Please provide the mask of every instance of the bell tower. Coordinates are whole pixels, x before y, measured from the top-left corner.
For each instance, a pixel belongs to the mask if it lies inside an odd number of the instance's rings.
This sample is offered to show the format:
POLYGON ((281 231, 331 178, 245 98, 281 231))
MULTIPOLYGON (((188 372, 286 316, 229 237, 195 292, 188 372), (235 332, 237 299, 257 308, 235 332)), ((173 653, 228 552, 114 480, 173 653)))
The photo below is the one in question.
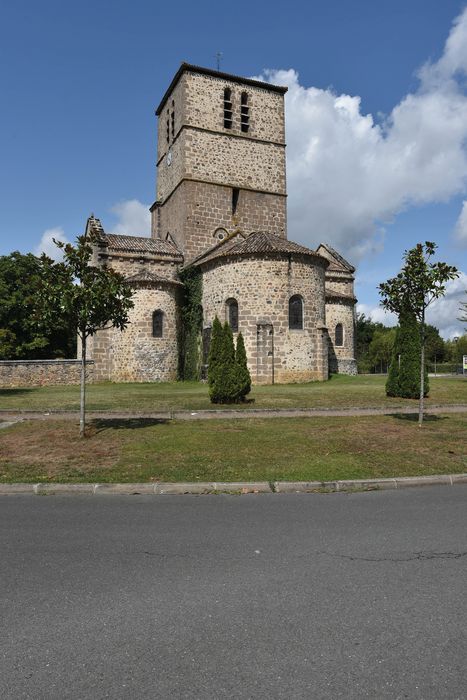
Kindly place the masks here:
POLYGON ((261 230, 286 238, 286 195, 284 95, 288 88, 269 84, 183 63, 175 75, 158 108, 157 185, 156 201, 152 206, 152 237, 173 240, 183 253, 187 263, 230 234, 240 231, 246 234, 261 230))

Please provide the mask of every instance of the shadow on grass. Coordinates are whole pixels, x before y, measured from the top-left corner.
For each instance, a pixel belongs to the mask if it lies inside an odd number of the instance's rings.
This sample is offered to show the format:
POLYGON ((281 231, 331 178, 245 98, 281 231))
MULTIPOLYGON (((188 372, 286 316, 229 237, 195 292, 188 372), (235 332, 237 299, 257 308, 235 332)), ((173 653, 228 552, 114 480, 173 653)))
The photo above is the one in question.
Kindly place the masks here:
MULTIPOLYGON (((418 413, 394 413, 389 416, 398 420, 403 420, 413 422, 418 422, 418 413)), ((448 416, 442 416, 431 414, 425 414, 423 418, 423 422, 435 422, 442 421, 448 419, 448 416)))
POLYGON ((137 429, 159 425, 163 425, 171 422, 170 419, 140 418, 113 418, 109 419, 94 419, 90 422, 90 426, 95 434, 111 429, 137 429))
POLYGON ((30 393, 35 390, 33 389, 35 388, 0 388, 0 397, 4 396, 3 397, 19 395, 30 393))

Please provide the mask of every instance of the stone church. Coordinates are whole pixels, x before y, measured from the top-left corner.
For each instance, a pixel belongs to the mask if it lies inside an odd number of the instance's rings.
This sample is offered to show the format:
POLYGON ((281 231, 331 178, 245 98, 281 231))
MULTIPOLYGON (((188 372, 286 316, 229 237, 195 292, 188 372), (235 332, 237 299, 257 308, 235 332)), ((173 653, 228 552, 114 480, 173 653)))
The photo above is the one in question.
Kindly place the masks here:
POLYGON ((86 233, 95 235, 94 264, 107 264, 123 274, 134 291, 134 305, 126 331, 111 329, 98 332, 90 341, 90 356, 94 361, 94 381, 171 381, 179 377, 181 306, 184 293, 183 270, 196 270, 201 281, 201 303, 202 325, 199 329, 199 376, 205 369, 211 326, 215 316, 230 323, 234 333, 243 333, 252 381, 256 383, 281 383, 328 379, 329 372, 356 373, 354 342, 354 267, 328 245, 322 243, 315 251, 287 239, 286 172, 284 98, 287 88, 183 63, 173 78, 158 107, 157 184, 156 200, 151 207, 152 223, 151 238, 105 233, 98 218, 88 218, 86 233))

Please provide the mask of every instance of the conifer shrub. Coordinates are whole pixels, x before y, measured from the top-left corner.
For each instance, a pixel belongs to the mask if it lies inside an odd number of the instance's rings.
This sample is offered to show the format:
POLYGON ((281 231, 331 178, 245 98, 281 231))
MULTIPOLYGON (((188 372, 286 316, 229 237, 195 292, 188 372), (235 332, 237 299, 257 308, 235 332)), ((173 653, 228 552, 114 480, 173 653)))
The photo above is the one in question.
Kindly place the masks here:
POLYGON ((251 378, 247 364, 247 359, 243 336, 240 332, 237 337, 236 352, 236 359, 237 371, 239 376, 240 392, 240 399, 244 400, 246 396, 251 390, 251 378))
MULTIPOLYGON (((405 398, 418 398, 420 394, 420 353, 421 347, 420 326, 414 315, 409 313, 403 313, 399 319, 399 324, 386 386, 386 392, 388 396, 395 396, 405 398)), ((429 388, 427 370, 425 364, 424 396, 428 396, 429 388)))
POLYGON ((208 380, 210 399, 212 403, 233 403, 242 401, 251 388, 251 380, 247 366, 247 362, 243 338, 240 333, 236 351, 231 328, 227 322, 222 326, 217 316, 213 322, 209 355, 208 380))

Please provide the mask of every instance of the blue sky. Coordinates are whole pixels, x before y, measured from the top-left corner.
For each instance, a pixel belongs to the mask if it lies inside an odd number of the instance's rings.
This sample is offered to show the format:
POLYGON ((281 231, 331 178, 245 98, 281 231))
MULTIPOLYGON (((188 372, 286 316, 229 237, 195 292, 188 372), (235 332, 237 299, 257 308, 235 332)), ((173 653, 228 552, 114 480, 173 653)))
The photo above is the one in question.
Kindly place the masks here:
MULTIPOLYGON (((0 211, 0 253, 36 251, 46 231, 71 239, 82 231, 90 211, 100 217, 106 230, 145 235, 146 208, 155 198, 155 126, 154 109, 182 60, 214 68, 216 51, 223 51, 222 70, 284 82, 289 85, 287 109, 289 237, 311 246, 328 239, 358 265, 357 294, 363 310, 379 319, 377 284, 398 271, 403 250, 421 240, 436 240, 440 257, 467 273, 467 178, 467 47, 467 19, 463 3, 452 0, 398 0, 388 3, 360 0, 314 0, 290 2, 183 3, 107 0, 58 1, 6 0, 0 6, 0 211), (429 64, 420 81, 419 69, 429 64)), ((447 336, 463 332, 456 319, 459 300, 467 284, 467 275, 450 287, 448 299, 434 310, 432 318, 447 336)))

